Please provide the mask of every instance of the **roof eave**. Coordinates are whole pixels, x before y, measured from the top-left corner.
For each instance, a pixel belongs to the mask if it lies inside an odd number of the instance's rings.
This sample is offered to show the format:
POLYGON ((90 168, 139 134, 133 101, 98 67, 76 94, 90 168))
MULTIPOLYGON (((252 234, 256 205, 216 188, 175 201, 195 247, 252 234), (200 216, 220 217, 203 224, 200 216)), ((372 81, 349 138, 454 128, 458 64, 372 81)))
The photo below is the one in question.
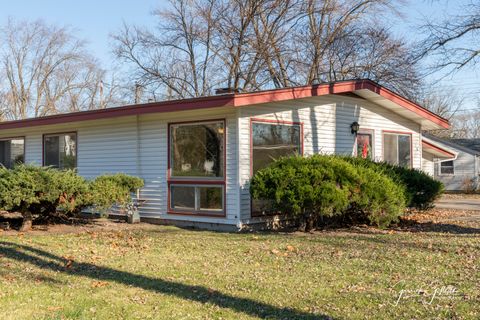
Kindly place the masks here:
POLYGON ((366 90, 378 96, 389 100, 414 114, 430 124, 428 128, 449 128, 448 121, 395 93, 370 80, 358 80, 344 81, 308 86, 269 90, 250 93, 230 94, 181 100, 169 101, 119 107, 48 116, 0 123, 0 129, 9 129, 83 121, 153 113, 172 112, 222 107, 241 107, 249 105, 298 99, 333 94, 351 93, 360 94, 366 90))

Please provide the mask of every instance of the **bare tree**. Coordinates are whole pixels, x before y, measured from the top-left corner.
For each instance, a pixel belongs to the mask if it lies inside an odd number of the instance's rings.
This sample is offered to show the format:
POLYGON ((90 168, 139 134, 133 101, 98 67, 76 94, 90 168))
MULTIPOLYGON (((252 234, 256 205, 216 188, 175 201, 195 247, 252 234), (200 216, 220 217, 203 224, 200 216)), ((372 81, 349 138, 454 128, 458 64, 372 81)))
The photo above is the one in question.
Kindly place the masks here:
POLYGON ((106 98, 101 98, 99 92, 100 84, 106 72, 101 70, 94 58, 87 54, 84 49, 84 43, 72 36, 68 28, 61 28, 48 25, 41 21, 31 22, 17 22, 10 20, 1 30, 0 57, 0 74, 2 78, 0 82, 0 108, 4 119, 21 119, 33 116, 41 116, 70 111, 97 108, 107 105, 111 101, 112 95, 109 91, 106 98))
MULTIPOLYGON (((215 84, 215 72, 220 70, 215 68, 215 56, 211 48, 212 32, 215 22, 212 17, 215 1, 178 0, 170 2, 171 10, 153 12, 160 20, 156 33, 136 27, 132 27, 125 25, 119 33, 113 36, 116 43, 114 50, 118 58, 129 63, 133 66, 134 80, 136 86, 140 85, 148 90, 153 98, 180 98, 207 95, 215 84)), ((133 83, 129 84, 134 87, 133 83)))
POLYGON ((480 1, 476 0, 472 0, 472 2, 462 7, 462 14, 452 15, 442 21, 429 21, 423 27, 426 36, 419 46, 419 58, 430 58, 435 62, 430 67, 432 71, 436 71, 440 69, 446 69, 450 73, 470 65, 474 65, 479 62, 480 54, 480 1))
POLYGON ((244 0, 172 0, 170 7, 154 13, 161 19, 156 31, 149 31, 133 26, 125 26, 122 31, 115 35, 115 51, 120 60, 128 63, 135 73, 134 82, 143 86, 150 96, 166 98, 184 98, 211 94, 214 88, 222 86, 243 91, 249 91, 363 77, 370 77, 394 89, 408 88, 407 92, 413 97, 412 89, 420 82, 408 45, 400 39, 395 39, 374 19, 378 11, 394 11, 395 0, 244 0))
POLYGON ((420 95, 421 80, 417 71, 417 67, 415 60, 407 43, 401 39, 397 39, 390 34, 386 28, 374 28, 370 26, 356 26, 354 29, 348 28, 332 43, 331 47, 326 53, 326 61, 323 68, 324 72, 323 76, 329 81, 345 80, 355 78, 367 78, 386 85, 391 89, 408 97, 414 99, 420 95))
POLYGON ((464 113, 460 113, 451 118, 452 127, 453 128, 446 132, 450 132, 449 138, 480 138, 480 113, 477 108, 470 112, 464 113))

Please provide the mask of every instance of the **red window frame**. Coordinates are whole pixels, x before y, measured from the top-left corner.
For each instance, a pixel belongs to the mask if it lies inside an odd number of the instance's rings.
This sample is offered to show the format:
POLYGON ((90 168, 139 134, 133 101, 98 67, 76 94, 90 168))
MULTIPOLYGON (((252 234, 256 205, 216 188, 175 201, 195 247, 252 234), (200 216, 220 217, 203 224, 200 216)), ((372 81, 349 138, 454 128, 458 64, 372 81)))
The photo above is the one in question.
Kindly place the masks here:
POLYGON ((300 127, 300 155, 304 156, 304 126, 303 122, 295 122, 291 121, 277 120, 257 118, 250 118, 249 135, 250 133, 250 177, 253 177, 253 123, 257 122, 258 123, 279 124, 283 124, 292 126, 297 125, 300 127))
POLYGON ((410 168, 413 168, 413 157, 414 159, 413 150, 413 133, 411 132, 400 131, 388 130, 382 130, 382 160, 385 161, 384 157, 385 147, 385 138, 384 140, 385 134, 408 135, 409 137, 410 135, 410 156, 411 154, 410 161, 410 168))
MULTIPOLYGON (((303 122, 286 121, 282 120, 277 120, 257 118, 250 118, 249 134, 250 136, 250 177, 253 177, 253 123, 260 123, 279 124, 283 124, 292 126, 297 124, 300 128, 300 155, 304 156, 304 126, 303 122)), ((253 217, 269 216, 276 215, 276 213, 274 213, 263 215, 254 215, 252 202, 253 200, 250 196, 250 216, 253 217)))
POLYGON ((226 156, 227 138, 227 125, 225 117, 220 119, 214 119, 198 120, 168 123, 167 144, 167 158, 167 214, 176 215, 198 216, 207 217, 225 218, 227 214, 226 209, 226 182, 227 168, 226 164, 227 160, 226 156), (172 170, 171 166, 172 162, 171 155, 171 127, 177 125, 191 125, 198 124, 217 123, 222 121, 224 130, 223 153, 223 177, 219 178, 198 177, 176 177, 171 175, 172 170), (194 187, 211 186, 215 186, 222 187, 223 191, 223 208, 222 212, 196 211, 180 211, 171 208, 171 185, 186 185, 194 187))
POLYGON ((372 155, 371 160, 375 160, 375 149, 376 151, 375 144, 375 131, 374 129, 366 128, 361 128, 358 132, 358 133, 355 137, 354 152, 354 156, 357 157, 359 156, 357 151, 358 135, 359 134, 370 134, 372 137, 371 145, 372 151, 372 155))

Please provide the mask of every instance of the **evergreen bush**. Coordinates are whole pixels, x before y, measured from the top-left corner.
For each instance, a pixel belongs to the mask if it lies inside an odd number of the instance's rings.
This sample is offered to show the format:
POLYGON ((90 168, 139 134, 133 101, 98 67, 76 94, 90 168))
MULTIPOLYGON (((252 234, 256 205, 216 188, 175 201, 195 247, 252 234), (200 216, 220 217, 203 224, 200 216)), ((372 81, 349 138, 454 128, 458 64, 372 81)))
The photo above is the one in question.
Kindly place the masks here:
POLYGON ((384 162, 375 162, 371 160, 357 157, 343 157, 344 160, 356 166, 368 167, 376 171, 380 171, 392 178, 395 182, 404 187, 407 200, 407 206, 410 207, 422 210, 427 209, 432 207, 435 200, 439 198, 444 193, 444 185, 429 175, 420 170, 397 166, 384 162))
POLYGON ((275 209, 283 213, 298 217, 303 221, 302 228, 309 229, 325 216, 354 215, 365 217, 370 222, 381 226, 385 226, 396 220, 403 212, 405 208, 405 197, 403 188, 395 183, 388 175, 365 166, 356 166, 340 157, 323 155, 314 155, 309 157, 294 156, 280 159, 274 162, 270 166, 258 171, 252 179, 250 188, 253 199, 268 199, 273 200, 273 205, 275 209))
POLYGON ((143 179, 122 174, 100 176, 91 181, 87 181, 73 170, 59 170, 49 167, 42 167, 31 165, 18 165, 11 169, 0 167, 0 210, 21 213, 24 218, 24 224, 23 229, 29 229, 33 218, 46 218, 60 214, 70 216, 83 210, 88 207, 107 208, 115 204, 124 204, 131 201, 130 194, 143 185, 143 179))

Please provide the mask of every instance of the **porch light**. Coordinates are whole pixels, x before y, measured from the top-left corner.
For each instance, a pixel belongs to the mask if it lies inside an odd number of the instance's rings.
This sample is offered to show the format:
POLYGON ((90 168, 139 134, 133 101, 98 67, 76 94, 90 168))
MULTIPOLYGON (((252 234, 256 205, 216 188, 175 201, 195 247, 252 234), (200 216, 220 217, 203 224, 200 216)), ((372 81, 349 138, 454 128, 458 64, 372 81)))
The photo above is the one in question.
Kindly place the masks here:
POLYGON ((358 131, 359 131, 360 127, 359 123, 355 121, 356 122, 354 122, 350 125, 351 131, 351 133, 357 135, 358 131))

